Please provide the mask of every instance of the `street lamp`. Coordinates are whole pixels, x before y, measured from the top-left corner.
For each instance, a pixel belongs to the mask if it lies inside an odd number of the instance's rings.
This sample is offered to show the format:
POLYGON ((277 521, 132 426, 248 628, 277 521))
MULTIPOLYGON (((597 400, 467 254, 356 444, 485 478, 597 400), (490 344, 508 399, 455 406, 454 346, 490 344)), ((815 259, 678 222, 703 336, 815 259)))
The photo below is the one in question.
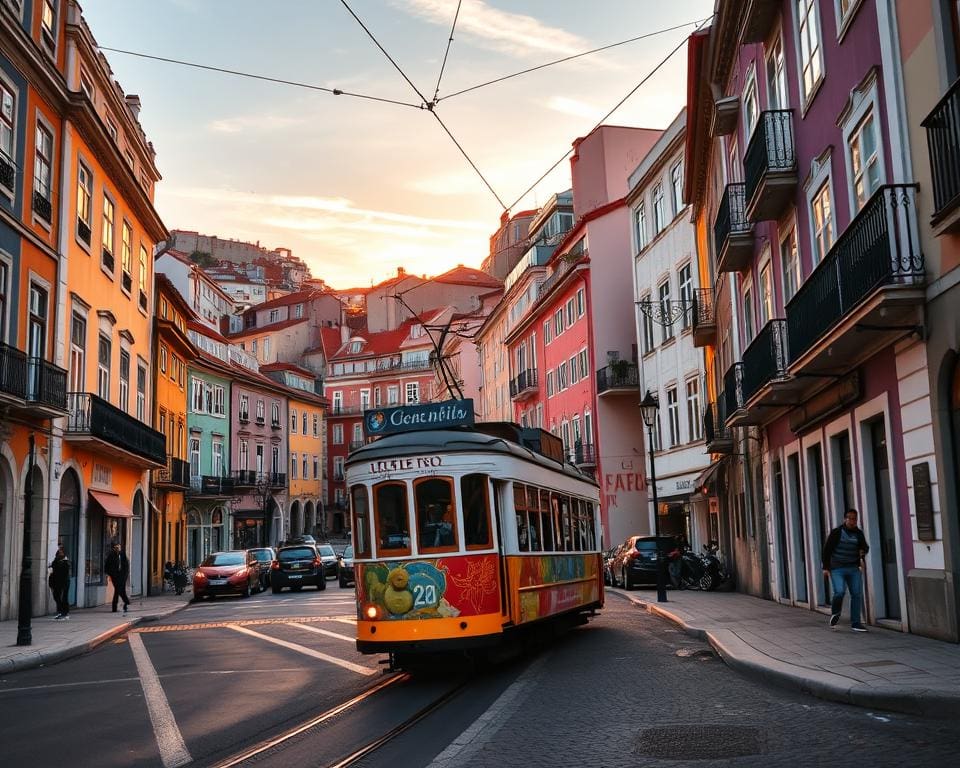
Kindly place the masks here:
POLYGON ((657 559, 657 602, 667 602, 664 563, 660 533, 655 466, 653 431, 659 409, 659 399, 648 390, 639 405, 644 423, 648 431, 647 449, 650 457, 650 485, 652 489, 657 559))

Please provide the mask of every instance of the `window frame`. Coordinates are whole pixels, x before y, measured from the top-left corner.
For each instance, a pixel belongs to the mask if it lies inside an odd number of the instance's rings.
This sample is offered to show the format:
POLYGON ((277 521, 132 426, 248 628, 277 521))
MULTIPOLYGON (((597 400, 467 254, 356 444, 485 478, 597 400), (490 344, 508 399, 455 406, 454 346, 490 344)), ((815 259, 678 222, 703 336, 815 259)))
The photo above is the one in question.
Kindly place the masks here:
POLYGON ((54 146, 56 135, 53 127, 38 110, 35 117, 36 121, 34 136, 34 165, 32 191, 44 199, 51 207, 51 215, 49 220, 38 214, 31 198, 31 211, 33 221, 49 231, 53 225, 54 211, 53 213, 54 192, 56 185, 54 146), (38 166, 46 165, 48 190, 45 195, 38 187, 38 166), (43 156, 38 138, 41 133, 49 140, 49 157, 43 156))
POLYGON ((115 239, 116 233, 115 229, 116 217, 116 202, 104 188, 102 197, 101 224, 100 255, 99 261, 101 269, 112 279, 115 275, 115 247, 116 243, 115 239), (107 254, 109 254, 109 265, 107 261, 107 254), (107 241, 109 237, 109 248, 107 241))
POLYGON ((372 540, 370 526, 372 516, 371 489, 363 484, 356 484, 350 487, 348 494, 352 532, 351 540, 354 545, 355 558, 370 558, 372 554, 372 540), (355 497, 356 491, 363 491, 365 509, 362 513, 358 512, 355 497))
MULTIPOLYGON (((823 39, 818 0, 795 0, 791 5, 796 20, 793 25, 797 63, 797 80, 800 93, 801 116, 805 115, 825 79, 825 63, 823 53, 823 39), (819 69, 816 78, 812 80, 807 88, 806 66, 804 58, 804 28, 815 31, 816 39, 815 49, 811 45, 809 62, 812 70, 814 66, 814 52, 816 55, 816 63, 819 69), (806 7, 806 13, 801 8, 801 3, 806 7), (811 25, 811 13, 813 17, 811 25)), ((811 39, 808 33, 806 43, 810 43, 811 39)))
POLYGON ((16 170, 17 164, 15 160, 17 156, 18 120, 18 106, 20 98, 20 89, 7 79, 4 72, 0 70, 0 122, 8 128, 10 144, 9 151, 0 145, 0 152, 6 155, 14 169, 14 182, 12 187, 0 186, 0 190, 12 201, 16 196, 18 188, 16 181, 16 170), (2 106, 3 92, 8 92, 11 104, 11 112, 8 124, 2 113, 2 106))
MULTIPOLYGON (((877 190, 887 182, 886 161, 882 131, 882 125, 880 120, 878 86, 875 72, 871 72, 863 83, 852 91, 851 100, 855 102, 850 110, 844 115, 840 125, 843 138, 845 169, 847 173, 848 202, 851 218, 855 216, 876 191, 869 193, 861 204, 855 190, 856 181, 853 164, 853 139, 859 135, 862 141, 862 128, 868 119, 872 119, 875 143, 874 153, 878 176, 877 190)), ((861 173, 866 176, 866 165, 861 173)))
POLYGON ((700 381, 699 375, 685 379, 685 399, 688 421, 688 436, 690 442, 696 442, 703 439, 703 411, 700 381), (691 398, 691 384, 696 389, 691 398))
POLYGON ((372 487, 373 495, 374 539, 377 543, 376 547, 377 555, 391 558, 409 556, 412 551, 412 542, 410 512, 410 495, 405 481, 399 480, 388 480, 376 484, 372 487), (407 536, 410 542, 406 547, 390 548, 384 548, 379 544, 383 539, 382 535, 380 504, 378 490, 386 487, 398 487, 402 489, 407 526, 407 536), (384 551, 390 555, 383 555, 384 551))
POLYGON ((683 443, 680 419, 679 396, 678 386, 675 383, 667 386, 665 391, 666 395, 667 408, 670 443, 670 448, 674 448, 679 446, 683 443), (670 401, 671 393, 674 398, 673 402, 670 401))
POLYGON ((665 203, 665 197, 663 189, 663 183, 661 179, 654 185, 651 195, 654 231, 653 235, 654 239, 665 229, 668 223, 666 214, 665 203))
MULTIPOLYGON (((669 275, 660 281, 657 286, 658 305, 663 317, 668 318, 671 316, 672 307, 671 288, 669 275), (664 288, 666 288, 666 292, 664 294, 664 288)), ((665 344, 675 339, 675 331, 672 324, 662 324, 661 343, 665 344)))
POLYGON ((456 481, 452 476, 438 475, 417 478, 412 482, 413 498, 413 512, 416 525, 416 540, 418 553, 429 554, 458 552, 460 548, 460 535, 457 510, 458 510, 456 481), (418 488, 426 483, 446 480, 450 493, 449 508, 446 513, 451 517, 453 544, 430 546, 426 546, 421 536, 421 527, 420 512, 417 495, 418 488))

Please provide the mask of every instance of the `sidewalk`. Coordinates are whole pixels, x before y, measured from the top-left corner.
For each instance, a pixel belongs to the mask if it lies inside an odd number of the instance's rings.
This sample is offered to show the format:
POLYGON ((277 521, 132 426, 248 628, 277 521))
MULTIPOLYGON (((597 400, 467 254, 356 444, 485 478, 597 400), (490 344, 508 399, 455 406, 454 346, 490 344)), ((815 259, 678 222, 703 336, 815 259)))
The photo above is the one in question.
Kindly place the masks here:
POLYGON ((142 622, 154 621, 171 614, 187 605, 191 595, 190 591, 178 597, 172 593, 149 597, 131 597, 129 612, 125 615, 121 612, 113 613, 109 604, 93 608, 71 609, 69 621, 54 621, 52 615, 31 618, 32 642, 30 646, 17 646, 18 621, 14 619, 0 622, 0 674, 32 668, 61 661, 84 653, 142 622))
POLYGON ((830 629, 827 615, 733 592, 668 591, 668 603, 657 604, 655 592, 625 592, 619 589, 607 591, 623 596, 652 613, 663 616, 681 626, 688 633, 707 640, 729 667, 777 685, 797 688, 818 697, 865 707, 940 717, 960 717, 960 645, 870 626, 867 634, 851 632, 846 611, 838 627, 830 629))

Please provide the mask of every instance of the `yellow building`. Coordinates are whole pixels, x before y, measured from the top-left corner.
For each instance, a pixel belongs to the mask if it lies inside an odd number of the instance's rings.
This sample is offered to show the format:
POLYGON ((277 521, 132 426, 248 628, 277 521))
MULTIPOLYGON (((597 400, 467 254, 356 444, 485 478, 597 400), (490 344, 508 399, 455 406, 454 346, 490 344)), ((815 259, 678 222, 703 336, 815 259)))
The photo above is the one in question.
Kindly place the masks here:
POLYGON ((261 366, 260 372, 283 385, 288 402, 289 425, 288 430, 289 535, 294 536, 306 533, 316 536, 318 540, 326 538, 329 528, 322 502, 322 479, 324 463, 323 444, 324 399, 315 392, 316 374, 287 362, 261 366))
POLYGON ((68 375, 67 417, 52 449, 59 474, 59 489, 51 494, 51 516, 59 503, 61 520, 71 520, 78 545, 76 603, 82 606, 102 605, 109 597, 103 566, 111 541, 122 542, 131 560, 130 595, 141 594, 145 589, 149 470, 166 466, 165 437, 150 427, 153 254, 156 243, 168 235, 153 205, 154 184, 160 179, 153 150, 139 122, 140 98, 123 94, 74 2, 67 2, 66 9, 65 52, 69 95, 63 129, 63 199, 61 251, 65 256, 60 275, 57 339, 68 375))
POLYGON ((192 314, 190 307, 173 285, 163 274, 157 274, 155 284, 153 358, 153 389, 155 396, 153 415, 153 427, 164 435, 167 455, 165 467, 153 471, 148 549, 148 589, 152 594, 163 590, 163 567, 166 562, 186 562, 186 520, 183 495, 190 486, 190 472, 187 451, 187 366, 197 358, 198 352, 188 337, 187 322, 192 314))

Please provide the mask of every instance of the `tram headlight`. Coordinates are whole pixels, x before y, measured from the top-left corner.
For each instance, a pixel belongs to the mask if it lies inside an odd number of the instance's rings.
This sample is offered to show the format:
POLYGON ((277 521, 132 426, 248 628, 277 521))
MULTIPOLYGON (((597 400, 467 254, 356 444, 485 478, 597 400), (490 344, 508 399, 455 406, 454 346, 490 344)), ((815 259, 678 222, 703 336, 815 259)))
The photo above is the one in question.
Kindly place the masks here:
POLYGON ((366 605, 363 610, 365 618, 369 620, 377 620, 381 618, 381 609, 376 605, 371 603, 366 605))

